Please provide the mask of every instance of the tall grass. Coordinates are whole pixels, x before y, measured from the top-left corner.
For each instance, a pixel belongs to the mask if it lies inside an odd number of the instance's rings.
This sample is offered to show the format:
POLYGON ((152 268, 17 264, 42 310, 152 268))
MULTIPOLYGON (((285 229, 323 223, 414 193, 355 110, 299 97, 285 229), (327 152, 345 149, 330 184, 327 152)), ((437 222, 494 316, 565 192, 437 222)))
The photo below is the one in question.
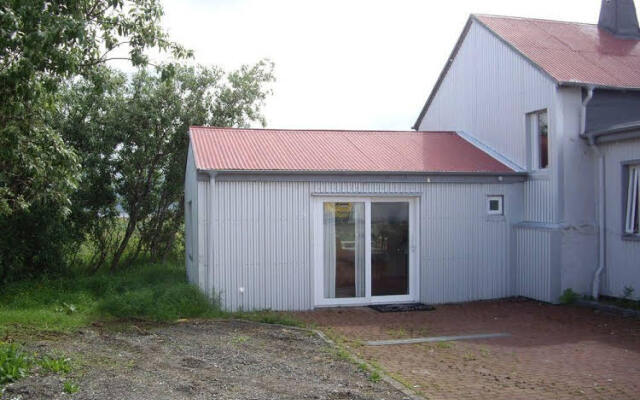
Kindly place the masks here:
POLYGON ((0 294, 0 336, 14 329, 34 329, 48 331, 69 331, 98 319, 129 318, 137 318, 158 321, 168 321, 180 318, 211 317, 220 316, 219 306, 213 303, 195 287, 186 282, 185 270, 182 263, 173 262, 161 264, 143 264, 133 265, 123 271, 112 274, 105 272, 92 275, 76 272, 75 276, 68 276, 17 282, 5 286, 0 294))

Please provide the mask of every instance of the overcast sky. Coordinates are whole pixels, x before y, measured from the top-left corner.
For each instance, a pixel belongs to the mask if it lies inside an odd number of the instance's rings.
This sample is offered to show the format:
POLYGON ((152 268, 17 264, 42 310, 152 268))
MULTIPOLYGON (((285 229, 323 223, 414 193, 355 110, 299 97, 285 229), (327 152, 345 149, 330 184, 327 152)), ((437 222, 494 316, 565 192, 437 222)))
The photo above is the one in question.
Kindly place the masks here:
POLYGON ((274 93, 264 110, 270 128, 402 129, 410 129, 424 103, 470 14, 481 13, 597 23, 601 0, 386 0, 163 0, 166 14, 163 23, 173 39, 194 50, 196 61, 201 64, 214 64, 230 69, 265 58, 271 59, 275 64, 277 80, 273 87, 274 93))

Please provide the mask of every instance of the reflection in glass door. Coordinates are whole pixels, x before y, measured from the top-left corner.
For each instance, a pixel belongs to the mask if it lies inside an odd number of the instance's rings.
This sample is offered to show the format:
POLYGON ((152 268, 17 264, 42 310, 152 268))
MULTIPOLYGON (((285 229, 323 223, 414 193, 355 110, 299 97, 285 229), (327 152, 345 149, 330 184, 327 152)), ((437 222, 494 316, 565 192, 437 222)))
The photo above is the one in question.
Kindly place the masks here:
POLYGON ((340 305, 416 301, 419 290, 416 268, 416 261, 419 257, 415 244, 418 239, 415 227, 417 199, 407 198, 389 198, 381 199, 367 197, 339 198, 321 198, 316 203, 314 223, 314 238, 315 280, 316 305, 340 305))
POLYGON ((365 297, 365 204, 361 202, 325 202, 323 206, 324 278, 324 299, 365 297))
POLYGON ((409 202, 371 202, 371 296, 409 295, 409 202))

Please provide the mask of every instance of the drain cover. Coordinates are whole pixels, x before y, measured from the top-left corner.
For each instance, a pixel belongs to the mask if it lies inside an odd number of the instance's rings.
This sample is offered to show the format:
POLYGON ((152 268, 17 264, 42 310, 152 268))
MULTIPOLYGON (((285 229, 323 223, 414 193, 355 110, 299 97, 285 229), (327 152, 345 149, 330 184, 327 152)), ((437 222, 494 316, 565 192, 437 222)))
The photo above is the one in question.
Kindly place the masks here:
POLYGON ((421 311, 432 311, 436 309, 433 306, 420 303, 407 303, 403 304, 394 304, 378 305, 374 305, 368 306, 376 311, 383 312, 398 312, 421 311))

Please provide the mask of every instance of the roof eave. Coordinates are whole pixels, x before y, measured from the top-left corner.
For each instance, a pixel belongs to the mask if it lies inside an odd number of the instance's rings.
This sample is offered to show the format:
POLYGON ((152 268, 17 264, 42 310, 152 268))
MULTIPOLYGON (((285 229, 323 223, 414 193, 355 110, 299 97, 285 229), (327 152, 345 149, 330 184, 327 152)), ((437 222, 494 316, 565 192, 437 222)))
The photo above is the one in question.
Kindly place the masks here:
POLYGON ((473 175, 478 176, 526 176, 527 172, 515 171, 447 171, 364 171, 342 170, 253 170, 211 169, 197 168, 197 171, 203 173, 226 174, 245 174, 268 175, 279 175, 284 174, 293 175, 319 174, 326 175, 394 175, 433 176, 442 175, 465 176, 473 175))
POLYGON ((640 138, 640 121, 637 121, 629 123, 613 126, 605 129, 585 133, 581 135, 581 137, 588 140, 593 143, 601 143, 613 141, 635 139, 640 138))

